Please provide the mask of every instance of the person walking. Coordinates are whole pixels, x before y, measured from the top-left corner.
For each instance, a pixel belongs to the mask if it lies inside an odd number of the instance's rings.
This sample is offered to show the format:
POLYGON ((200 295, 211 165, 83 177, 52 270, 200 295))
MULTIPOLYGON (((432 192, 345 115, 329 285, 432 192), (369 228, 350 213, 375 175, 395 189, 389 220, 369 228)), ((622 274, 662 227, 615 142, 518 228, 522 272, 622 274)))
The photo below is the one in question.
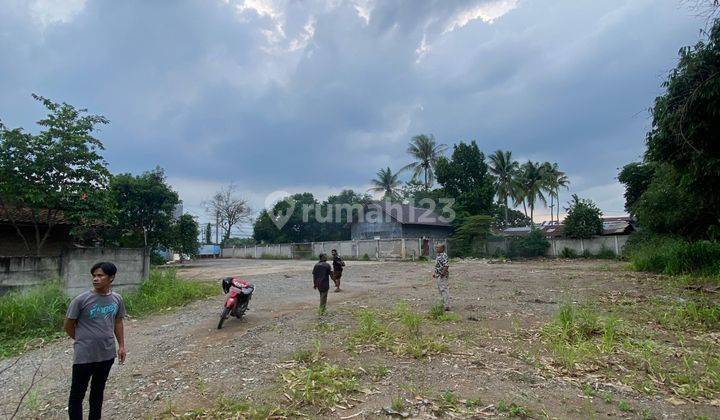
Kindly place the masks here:
POLYGON ((329 281, 331 273, 331 266, 327 262, 327 258, 326 254, 322 253, 319 256, 319 260, 315 265, 312 271, 314 288, 320 293, 320 304, 318 310, 318 314, 321 315, 325 314, 326 310, 327 300, 329 288, 329 281))
POLYGON ((447 254, 445 252, 445 244, 438 244, 436 247, 436 256, 435 267, 433 277, 436 281, 437 287, 443 301, 445 311, 450 311, 449 276, 449 263, 447 254))
POLYGON ((110 289, 117 272, 116 266, 108 262, 102 262, 94 265, 91 270, 93 288, 74 298, 69 305, 64 323, 64 329, 70 338, 74 340, 74 358, 70 394, 68 404, 68 415, 71 420, 83 420, 83 402, 89 382, 90 384, 89 407, 89 420, 101 419, 105 385, 111 368, 117 355, 121 364, 125 361, 126 353, 125 348, 123 319, 125 315, 125 307, 122 297, 110 289), (117 350, 115 344, 116 339, 118 344, 117 350))
POLYGON ((345 263, 339 255, 336 249, 332 249, 331 254, 333 259, 332 262, 333 271, 332 275, 332 279, 334 283, 336 288, 335 288, 334 292, 341 292, 340 285, 341 279, 345 263))

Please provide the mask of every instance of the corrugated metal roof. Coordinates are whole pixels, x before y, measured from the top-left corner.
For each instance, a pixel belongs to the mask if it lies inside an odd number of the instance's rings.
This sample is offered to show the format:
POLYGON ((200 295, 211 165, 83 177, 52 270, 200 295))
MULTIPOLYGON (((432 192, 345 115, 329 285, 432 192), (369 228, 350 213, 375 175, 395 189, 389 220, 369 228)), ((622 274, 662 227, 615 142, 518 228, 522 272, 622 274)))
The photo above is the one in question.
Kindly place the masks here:
MULTIPOLYGON (((10 223, 12 219, 17 223, 34 223, 33 215, 31 209, 24 207, 18 207, 11 205, 0 205, 0 223, 10 223)), ((42 223, 48 219, 48 212, 52 211, 54 223, 60 225, 73 225, 73 223, 68 222, 65 218, 64 212, 62 210, 40 209, 36 217, 39 222, 42 223)))
POLYGON ((408 224, 434 226, 450 227, 452 225, 436 213, 424 208, 416 207, 406 204, 381 202, 379 203, 372 203, 365 207, 369 210, 381 211, 402 224, 408 224))

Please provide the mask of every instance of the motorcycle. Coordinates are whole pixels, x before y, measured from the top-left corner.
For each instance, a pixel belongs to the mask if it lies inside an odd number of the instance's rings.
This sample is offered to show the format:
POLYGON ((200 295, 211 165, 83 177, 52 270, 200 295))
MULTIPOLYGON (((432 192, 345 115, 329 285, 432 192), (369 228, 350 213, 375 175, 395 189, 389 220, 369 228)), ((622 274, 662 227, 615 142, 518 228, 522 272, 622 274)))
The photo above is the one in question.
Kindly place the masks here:
POLYGON ((224 322, 231 314, 240 320, 247 310, 250 301, 255 288, 254 285, 250 284, 244 280, 238 278, 226 277, 221 280, 222 287, 224 292, 229 295, 224 305, 217 328, 221 329, 224 322))

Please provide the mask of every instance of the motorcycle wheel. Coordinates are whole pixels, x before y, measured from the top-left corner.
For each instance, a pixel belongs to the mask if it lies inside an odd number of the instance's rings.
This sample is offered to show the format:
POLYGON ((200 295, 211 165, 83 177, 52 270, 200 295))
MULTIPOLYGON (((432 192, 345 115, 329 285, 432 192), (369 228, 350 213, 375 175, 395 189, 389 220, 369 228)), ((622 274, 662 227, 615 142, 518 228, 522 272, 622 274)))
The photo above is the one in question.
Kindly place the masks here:
POLYGON ((221 329, 224 322, 228 317, 230 313, 231 309, 229 308, 224 308, 222 313, 218 324, 217 329, 221 329))
POLYGON ((248 306, 247 303, 242 304, 242 305, 237 307, 236 312, 236 317, 239 319, 241 319, 246 311, 248 306))

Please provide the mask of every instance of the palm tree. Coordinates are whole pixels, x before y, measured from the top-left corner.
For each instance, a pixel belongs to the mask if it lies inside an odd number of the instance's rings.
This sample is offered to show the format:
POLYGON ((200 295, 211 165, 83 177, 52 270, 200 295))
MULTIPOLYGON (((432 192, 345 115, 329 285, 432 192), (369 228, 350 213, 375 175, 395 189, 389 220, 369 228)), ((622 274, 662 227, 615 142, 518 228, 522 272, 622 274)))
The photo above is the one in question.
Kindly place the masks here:
POLYGON ((497 150, 489 157, 490 161, 489 169, 491 173, 495 178, 495 188, 499 203, 504 204, 505 226, 507 227, 509 222, 508 211, 508 198, 514 198, 516 183, 514 182, 519 166, 517 161, 512 160, 512 152, 497 150))
POLYGON ((567 190, 570 183, 569 179, 565 173, 561 171, 555 172, 555 181, 554 179, 555 191, 554 195, 557 203, 557 211, 556 209, 557 215, 556 220, 559 224, 560 203, 559 205, 559 190, 562 186, 567 190))
POLYGON ((400 181, 398 178, 398 173, 393 174, 389 166, 385 169, 380 169, 377 173, 375 179, 371 180, 373 186, 367 191, 380 192, 384 192, 384 199, 392 199, 396 196, 397 190, 400 185, 400 181))
POLYGON ((432 184, 434 176, 434 169, 438 159, 447 149, 447 145, 441 144, 437 144, 433 135, 424 135, 420 134, 412 138, 408 147, 407 152, 417 160, 405 166, 399 171, 412 170, 414 179, 418 177, 421 173, 424 173, 424 187, 427 192, 432 184))
POLYGON ((534 210, 537 200, 539 200, 546 205, 546 199, 543 193, 544 183, 544 171, 542 165, 536 162, 528 161, 521 166, 519 181, 522 188, 524 199, 527 203, 527 206, 530 210, 530 216, 531 223, 533 222, 534 210))

